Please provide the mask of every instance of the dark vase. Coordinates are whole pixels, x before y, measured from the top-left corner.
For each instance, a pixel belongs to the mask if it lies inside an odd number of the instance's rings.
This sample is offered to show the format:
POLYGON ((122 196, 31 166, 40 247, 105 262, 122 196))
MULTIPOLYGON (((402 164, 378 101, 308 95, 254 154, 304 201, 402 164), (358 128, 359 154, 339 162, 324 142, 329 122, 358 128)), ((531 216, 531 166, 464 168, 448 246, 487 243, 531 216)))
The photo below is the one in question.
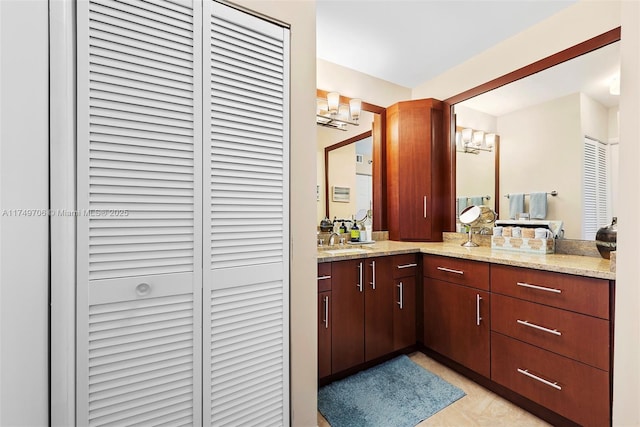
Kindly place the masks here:
POLYGON ((617 217, 613 217, 611 224, 603 227, 598 230, 596 234, 596 245, 599 252, 602 257, 606 259, 610 259, 610 251, 616 251, 617 243, 617 217))

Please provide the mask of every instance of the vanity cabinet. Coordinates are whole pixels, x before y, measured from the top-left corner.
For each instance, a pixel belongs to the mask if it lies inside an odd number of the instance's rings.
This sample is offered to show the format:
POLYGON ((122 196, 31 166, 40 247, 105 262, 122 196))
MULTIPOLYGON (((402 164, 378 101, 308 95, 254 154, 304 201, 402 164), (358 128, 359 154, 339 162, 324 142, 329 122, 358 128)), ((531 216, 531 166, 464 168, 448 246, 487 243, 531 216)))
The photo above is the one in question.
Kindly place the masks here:
POLYGON ((423 341, 425 346, 486 377, 490 376, 490 324, 491 301, 489 290, 489 264, 461 259, 430 255, 423 255, 424 276, 423 281, 423 298, 424 334, 423 341))
POLYGON ((360 364, 364 362, 364 321, 365 317, 364 310, 364 266, 367 259, 358 259, 333 262, 331 263, 332 277, 332 319, 333 323, 331 341, 331 365, 332 373, 336 373, 360 364))
POLYGON ((336 374, 374 360, 382 358, 398 350, 403 350, 416 344, 416 273, 418 269, 417 254, 386 256, 320 263, 318 267, 318 374, 320 379, 332 374, 336 374))
POLYGON ((318 378, 323 378, 331 374, 332 334, 331 306, 332 300, 331 285, 332 281, 331 272, 331 263, 322 263, 318 265, 317 283, 318 289, 318 305, 317 309, 318 317, 318 378))
POLYGON ((492 310, 491 315, 491 379, 525 397, 583 426, 600 426, 611 425, 611 315, 610 283, 606 280, 499 265, 491 265, 492 310))
POLYGON ((388 229, 391 240, 441 241, 444 222, 444 194, 448 171, 446 157, 446 146, 443 136, 443 102, 433 99, 423 99, 396 103, 386 109, 386 172, 388 229))
POLYGON ((394 291, 393 304, 393 350, 396 351, 415 345, 416 341, 416 297, 417 293, 416 284, 416 274, 418 269, 417 254, 407 254, 405 255, 397 255, 392 257, 393 291, 394 291))

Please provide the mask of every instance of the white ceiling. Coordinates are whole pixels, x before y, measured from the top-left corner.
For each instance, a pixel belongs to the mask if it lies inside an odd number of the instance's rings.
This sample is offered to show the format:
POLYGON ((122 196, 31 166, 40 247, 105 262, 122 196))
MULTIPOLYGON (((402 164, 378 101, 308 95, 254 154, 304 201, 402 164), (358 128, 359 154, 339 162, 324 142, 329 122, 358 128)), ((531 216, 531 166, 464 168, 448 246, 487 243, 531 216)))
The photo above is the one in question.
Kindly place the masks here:
POLYGON ((317 57, 409 88, 413 88, 482 52, 494 45, 549 17, 575 2, 575 0, 411 0, 317 0, 317 57))
MULTIPOLYGON (((462 63, 476 55, 573 4, 576 0, 342 0, 317 0, 317 57, 372 76, 410 88, 415 87, 462 63)), ((558 97, 581 91, 609 107, 617 105, 618 98, 608 94, 608 84, 612 76, 619 72, 619 43, 607 47, 467 101, 462 105, 497 116, 558 97)))

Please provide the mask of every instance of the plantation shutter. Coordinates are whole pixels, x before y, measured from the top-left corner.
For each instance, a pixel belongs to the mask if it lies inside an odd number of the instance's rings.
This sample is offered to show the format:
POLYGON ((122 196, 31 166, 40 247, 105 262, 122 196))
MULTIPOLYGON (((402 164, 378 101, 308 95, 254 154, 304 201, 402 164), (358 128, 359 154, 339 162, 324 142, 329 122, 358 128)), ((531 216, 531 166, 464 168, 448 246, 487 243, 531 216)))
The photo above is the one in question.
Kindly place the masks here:
POLYGON ((163 423, 178 425, 199 425, 201 421, 201 238, 202 229, 201 184, 201 14, 190 2, 123 0, 78 1, 77 12, 77 100, 78 104, 77 205, 79 210, 77 234, 77 425, 153 425, 163 423))
POLYGON ((205 171, 204 196, 205 212, 204 225, 207 235, 204 245, 204 299, 210 303, 203 308, 204 326, 204 421, 216 426, 288 425, 289 378, 288 355, 288 274, 289 264, 288 241, 288 152, 289 146, 288 123, 288 29, 218 3, 205 2, 203 32, 211 44, 205 48, 204 109, 205 171))
POLYGON ((609 193, 608 164, 609 158, 607 145, 597 140, 586 137, 584 139, 583 164, 583 232, 582 238, 586 240, 594 240, 598 229, 610 222, 609 203, 609 193))

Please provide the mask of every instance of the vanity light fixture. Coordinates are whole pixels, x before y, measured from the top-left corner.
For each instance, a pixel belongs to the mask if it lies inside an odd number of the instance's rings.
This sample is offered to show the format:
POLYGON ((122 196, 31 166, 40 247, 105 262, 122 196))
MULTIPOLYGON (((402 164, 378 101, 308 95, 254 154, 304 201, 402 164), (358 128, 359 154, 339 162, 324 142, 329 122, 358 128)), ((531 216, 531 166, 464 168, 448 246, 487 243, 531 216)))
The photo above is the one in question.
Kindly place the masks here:
POLYGON ((318 125, 335 129, 346 131, 348 125, 358 126, 358 120, 360 116, 362 107, 362 101, 356 98, 350 99, 348 103, 340 103, 340 96, 338 92, 328 92, 326 99, 318 98, 316 107, 317 113, 317 117, 316 121, 318 125))
POLYGON ((496 136, 494 133, 486 133, 480 130, 476 130, 469 128, 464 128, 456 132, 456 150, 459 152, 474 154, 479 154, 479 151, 492 151, 495 146, 496 136))

